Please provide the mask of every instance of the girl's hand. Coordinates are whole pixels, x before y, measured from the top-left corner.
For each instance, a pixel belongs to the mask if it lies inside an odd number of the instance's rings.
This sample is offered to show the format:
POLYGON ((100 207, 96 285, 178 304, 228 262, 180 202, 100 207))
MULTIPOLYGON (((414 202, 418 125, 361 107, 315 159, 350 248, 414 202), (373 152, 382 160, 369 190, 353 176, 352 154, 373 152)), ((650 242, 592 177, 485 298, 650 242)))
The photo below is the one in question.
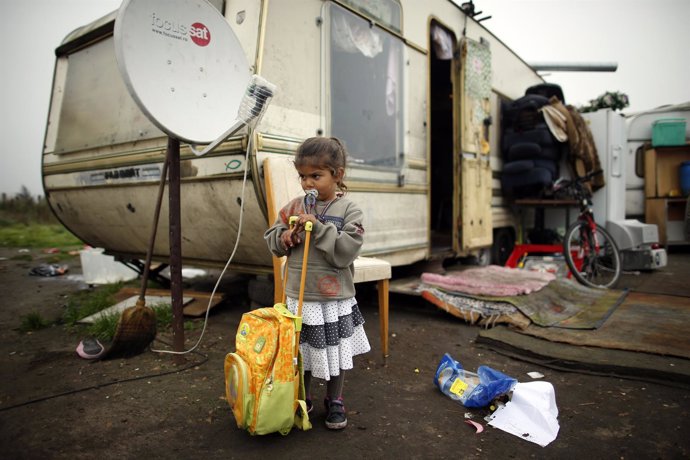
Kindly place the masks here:
POLYGON ((310 214, 301 214, 298 216, 298 220, 293 229, 293 233, 297 234, 303 231, 307 222, 312 222, 313 225, 315 225, 317 221, 316 215, 310 214))
POLYGON ((287 250, 300 244, 302 241, 299 235, 304 229, 306 222, 312 222, 312 224, 316 223, 317 217, 311 214, 301 214, 292 229, 285 230, 281 235, 281 241, 285 249, 287 250))
POLYGON ((283 245, 286 250, 290 249, 301 243, 301 239, 299 237, 298 233, 293 228, 292 230, 288 229, 281 234, 280 238, 283 245))

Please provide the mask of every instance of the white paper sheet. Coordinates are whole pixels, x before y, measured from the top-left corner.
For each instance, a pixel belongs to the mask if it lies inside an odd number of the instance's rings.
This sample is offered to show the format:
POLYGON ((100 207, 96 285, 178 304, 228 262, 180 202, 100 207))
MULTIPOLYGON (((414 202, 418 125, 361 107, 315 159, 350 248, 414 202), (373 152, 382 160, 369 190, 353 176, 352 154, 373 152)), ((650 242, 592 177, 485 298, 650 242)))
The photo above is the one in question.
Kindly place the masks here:
POLYGON ((544 447, 555 439, 559 431, 558 410, 556 405, 554 388, 550 382, 537 381, 533 382, 519 383, 514 387, 511 400, 504 406, 495 411, 489 425, 544 447))

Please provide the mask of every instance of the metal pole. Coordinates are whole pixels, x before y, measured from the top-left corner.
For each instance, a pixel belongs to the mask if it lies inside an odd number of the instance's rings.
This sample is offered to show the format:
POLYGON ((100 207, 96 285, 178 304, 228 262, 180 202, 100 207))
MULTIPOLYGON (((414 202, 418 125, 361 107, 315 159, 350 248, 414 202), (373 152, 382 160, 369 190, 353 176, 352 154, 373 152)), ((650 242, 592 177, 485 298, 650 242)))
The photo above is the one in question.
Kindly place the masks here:
POLYGON ((615 72, 618 66, 617 62, 530 62, 529 64, 535 71, 560 71, 583 72, 615 72))
MULTIPOLYGON (((170 136, 168 140, 169 162, 169 230, 170 264, 171 292, 173 319, 172 327, 173 333, 173 350, 177 352, 184 351, 183 303, 182 298, 183 291, 181 269, 181 223, 180 174, 180 141, 170 136)), ((185 361, 182 355, 174 355, 177 365, 185 361)))

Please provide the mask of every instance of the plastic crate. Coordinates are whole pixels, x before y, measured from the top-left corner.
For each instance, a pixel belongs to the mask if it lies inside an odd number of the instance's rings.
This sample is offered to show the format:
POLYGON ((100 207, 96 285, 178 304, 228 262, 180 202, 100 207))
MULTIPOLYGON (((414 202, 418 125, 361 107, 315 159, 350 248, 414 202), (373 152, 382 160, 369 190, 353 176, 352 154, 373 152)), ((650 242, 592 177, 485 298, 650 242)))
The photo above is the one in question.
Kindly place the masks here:
POLYGON ((652 132, 652 147, 665 146, 676 146, 685 145, 686 120, 681 118, 670 118, 668 119, 659 119, 653 123, 652 132))

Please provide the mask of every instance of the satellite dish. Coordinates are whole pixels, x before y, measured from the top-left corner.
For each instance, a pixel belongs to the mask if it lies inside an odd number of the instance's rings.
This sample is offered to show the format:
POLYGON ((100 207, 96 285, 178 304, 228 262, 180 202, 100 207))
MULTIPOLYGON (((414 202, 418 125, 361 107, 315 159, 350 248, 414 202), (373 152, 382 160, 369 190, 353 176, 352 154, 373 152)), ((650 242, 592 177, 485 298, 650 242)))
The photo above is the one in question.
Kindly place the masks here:
POLYGON ((205 144, 218 139, 235 121, 250 78, 249 67, 243 49, 229 25, 217 9, 205 0, 124 0, 115 22, 114 35, 115 52, 118 66, 128 90, 140 108, 153 123, 171 137, 190 143, 205 144))
MULTIPOLYGON (((276 86, 255 75, 250 81, 247 61, 240 43, 221 14, 207 0, 125 0, 119 11, 115 22, 114 35, 115 51, 118 67, 129 92, 140 108, 152 122, 169 136, 165 163, 170 187, 169 194, 170 265, 171 279, 181 279, 181 232, 180 191, 181 181, 179 167, 181 140, 191 144, 210 144, 200 153, 190 145, 195 154, 202 155, 217 147, 225 139, 246 125, 252 129, 258 123, 274 93, 276 86)), ((173 329, 175 353, 184 353, 184 332, 181 327, 182 303, 182 283, 172 281, 172 308, 175 319, 173 329)), ((159 201, 165 185, 166 177, 162 175, 159 187, 159 201)), ((149 243, 152 248, 155 235, 154 231, 149 243)))

